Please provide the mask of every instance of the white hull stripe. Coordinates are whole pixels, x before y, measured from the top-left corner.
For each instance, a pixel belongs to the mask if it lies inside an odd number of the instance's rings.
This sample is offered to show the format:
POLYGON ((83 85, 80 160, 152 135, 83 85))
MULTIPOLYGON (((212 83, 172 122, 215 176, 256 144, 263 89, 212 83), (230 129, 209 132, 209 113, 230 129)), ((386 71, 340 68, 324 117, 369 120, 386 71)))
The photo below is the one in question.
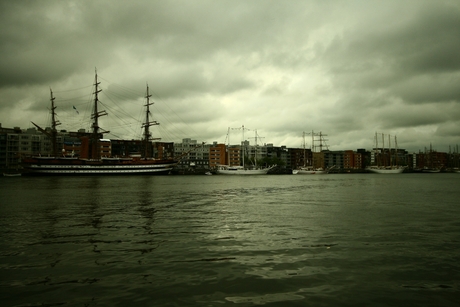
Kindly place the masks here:
POLYGON ((103 170, 136 169, 147 169, 170 168, 173 166, 170 164, 160 164, 156 165, 112 165, 108 166, 100 165, 31 165, 27 168, 34 169, 52 169, 63 170, 67 169, 80 170, 78 169, 85 170, 98 169, 103 170))
POLYGON ((153 169, 152 168, 148 169, 121 169, 117 170, 113 169, 69 169, 65 170, 61 169, 53 169, 55 170, 47 169, 36 169, 32 171, 33 173, 52 174, 124 174, 128 174, 145 173, 164 172, 169 171, 173 168, 157 168, 153 169))

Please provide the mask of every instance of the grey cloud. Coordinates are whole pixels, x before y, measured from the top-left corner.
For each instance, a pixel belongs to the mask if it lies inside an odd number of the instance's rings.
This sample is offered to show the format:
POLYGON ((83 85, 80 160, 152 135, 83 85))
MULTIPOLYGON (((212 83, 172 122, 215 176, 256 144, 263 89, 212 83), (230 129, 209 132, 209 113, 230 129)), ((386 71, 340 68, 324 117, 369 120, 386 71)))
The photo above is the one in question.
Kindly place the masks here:
POLYGON ((456 101, 460 103, 460 87, 457 85, 460 84, 460 73, 457 72, 452 74, 448 73, 442 74, 428 74, 418 75, 395 84, 391 89, 391 93, 395 96, 399 97, 408 103, 419 103, 442 102, 456 101))
MULTIPOLYGON (((0 3, 0 98, 0 121, 4 125, 28 125, 25 116, 47 117, 50 86, 59 94, 61 116, 65 118, 69 103, 63 91, 91 85, 95 66, 103 80, 104 93, 119 100, 114 109, 130 109, 135 114, 148 82, 154 96, 156 116, 162 124, 159 131, 178 140, 190 131, 197 139, 223 141, 227 126, 244 124, 253 129, 260 129, 269 143, 294 142, 297 147, 302 131, 321 130, 330 135, 331 143, 361 146, 371 140, 375 131, 413 136, 420 140, 415 142, 400 137, 415 148, 424 142, 420 136, 426 133, 426 139, 437 138, 444 143, 455 141, 460 98, 459 82, 460 76, 460 5, 455 0, 443 0, 434 2, 409 0, 394 2, 370 1, 226 1, 121 1, 111 0, 83 1, 4 1, 0 3), (130 89, 131 93, 115 94, 118 84, 130 89)), ((108 97, 103 103, 112 103, 108 97)))
MULTIPOLYGON (((404 22, 398 21, 402 14, 396 11, 393 21, 387 20, 390 25, 374 26, 367 28, 357 28, 347 31, 342 38, 337 37, 326 53, 327 59, 331 61, 333 71, 339 77, 347 78, 352 77, 350 81, 356 86, 372 86, 376 88, 390 86, 403 80, 420 74, 450 72, 457 70, 460 66, 460 53, 457 52, 460 46, 460 21, 458 17, 460 10, 459 5, 444 5, 440 3, 432 3, 431 5, 413 8, 414 16, 404 22)), ((376 20, 377 24, 383 20, 376 20)), ((343 80, 346 85, 350 83, 343 80)))

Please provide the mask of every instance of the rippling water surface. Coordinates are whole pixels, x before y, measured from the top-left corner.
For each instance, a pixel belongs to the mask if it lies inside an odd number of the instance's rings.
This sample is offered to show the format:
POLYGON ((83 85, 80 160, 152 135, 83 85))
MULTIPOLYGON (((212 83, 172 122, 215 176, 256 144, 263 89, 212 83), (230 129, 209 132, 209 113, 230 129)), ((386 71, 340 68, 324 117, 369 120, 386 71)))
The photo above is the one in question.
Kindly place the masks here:
POLYGON ((354 306, 459 306, 460 286, 460 174, 402 174, 398 175, 354 174, 314 176, 274 175, 248 177, 206 176, 120 177, 45 177, 41 178, 11 177, 0 178, 0 300, 3 306, 354 306))

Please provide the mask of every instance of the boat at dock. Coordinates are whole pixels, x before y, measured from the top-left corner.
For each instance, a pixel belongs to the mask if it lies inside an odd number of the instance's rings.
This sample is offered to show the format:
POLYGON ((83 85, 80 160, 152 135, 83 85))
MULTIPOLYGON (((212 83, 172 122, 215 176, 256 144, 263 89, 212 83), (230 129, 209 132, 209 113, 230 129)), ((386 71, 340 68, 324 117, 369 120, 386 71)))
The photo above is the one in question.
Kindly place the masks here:
POLYGON ((383 147, 379 148, 379 135, 377 132, 375 135, 375 146, 372 152, 372 157, 373 163, 366 168, 367 171, 380 174, 398 174, 403 173, 407 166, 398 165, 398 153, 397 140, 395 135, 394 137, 394 148, 391 148, 391 142, 390 135, 388 135, 388 148, 385 148, 385 136, 383 133, 381 134, 382 140, 382 146, 383 147))
POLYGON ((8 177, 18 177, 22 175, 21 173, 3 173, 3 176, 8 177))
MULTIPOLYGON (((241 128, 234 128, 242 130, 243 140, 241 148, 242 148, 242 165, 231 165, 230 151, 227 147, 228 156, 227 158, 229 165, 218 165, 216 172, 217 174, 226 175, 264 175, 268 173, 272 169, 276 167, 276 165, 271 166, 267 167, 257 167, 257 153, 258 149, 257 140, 258 139, 257 130, 255 130, 255 135, 254 158, 254 165, 247 167, 245 166, 246 144, 244 138, 244 133, 245 129, 243 125, 241 128)), ((228 132, 227 136, 228 140, 228 147, 230 147, 230 143, 229 139, 230 129, 232 128, 228 128, 228 132)))
POLYGON ((369 171, 374 173, 385 174, 397 174, 402 173, 405 169, 405 167, 398 166, 394 167, 385 167, 371 166, 367 168, 365 168, 369 171))
POLYGON ((324 146, 327 148, 322 133, 315 133, 313 130, 311 133, 312 138, 311 151, 309 157, 307 157, 306 148, 305 132, 303 132, 303 165, 293 170, 292 169, 292 174, 311 175, 315 175, 328 174, 330 170, 334 168, 335 166, 330 167, 326 169, 319 167, 315 167, 315 155, 319 153, 314 153, 315 141, 315 136, 319 137, 318 141, 320 142, 320 152, 324 146))
POLYGON ((334 166, 330 168, 327 169, 310 167, 306 166, 307 167, 301 167, 292 171, 292 174, 314 175, 316 174, 319 175, 324 174, 328 174, 334 167, 334 166))
POLYGON ((101 156, 101 148, 104 142, 111 141, 103 139, 103 133, 108 133, 108 131, 103 131, 99 126, 98 119, 103 116, 108 114, 104 111, 98 111, 99 100, 98 95, 101 91, 99 87, 98 77, 96 72, 94 87, 94 103, 91 117, 92 119, 92 132, 89 137, 85 137, 81 138, 82 144, 85 143, 82 147, 82 152, 80 156, 58 155, 57 140, 57 131, 56 127, 60 124, 56 119, 55 107, 53 93, 51 90, 51 130, 46 130, 33 123, 39 130, 51 139, 52 151, 52 155, 48 156, 31 156, 22 158, 23 175, 119 175, 150 174, 168 174, 177 163, 176 159, 158 159, 151 156, 152 148, 151 135, 149 130, 149 126, 158 125, 157 121, 150 121, 149 117, 150 113, 149 106, 153 104, 149 100, 150 96, 148 87, 147 85, 146 104, 146 113, 145 122, 141 125, 144 129, 143 138, 143 154, 129 155, 121 157, 101 156))
POLYGON ((266 168, 261 168, 247 169, 242 166, 235 166, 221 165, 217 167, 217 172, 218 174, 229 175, 263 175, 267 174, 269 170, 275 167, 275 166, 270 167, 266 168))

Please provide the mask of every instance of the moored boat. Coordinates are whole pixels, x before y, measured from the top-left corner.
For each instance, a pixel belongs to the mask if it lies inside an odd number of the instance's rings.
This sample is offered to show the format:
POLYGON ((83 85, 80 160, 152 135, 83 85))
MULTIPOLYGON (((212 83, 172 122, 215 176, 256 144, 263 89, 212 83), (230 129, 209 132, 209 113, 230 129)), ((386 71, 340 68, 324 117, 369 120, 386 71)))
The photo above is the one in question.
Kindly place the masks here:
POLYGON ((425 167, 427 168, 423 168, 422 171, 424 173, 440 173, 441 171, 441 169, 437 168, 431 168, 425 167))
POLYGON ((319 175, 324 174, 328 174, 330 169, 326 170, 322 168, 306 167, 301 167, 292 171, 293 174, 298 174, 315 175, 313 174, 319 175))
POLYGON ((147 85, 146 104, 146 120, 143 124, 144 132, 143 144, 144 152, 143 156, 138 155, 123 157, 101 157, 100 148, 103 141, 102 136, 98 122, 98 118, 108 114, 104 111, 98 111, 98 93, 101 92, 96 74, 95 79, 94 106, 91 117, 93 120, 91 137, 84 140, 88 150, 84 155, 76 157, 72 156, 59 156, 57 146, 56 138, 57 132, 56 128, 60 123, 55 120, 55 108, 53 94, 51 90, 51 131, 45 130, 33 123, 39 130, 50 137, 52 145, 53 156, 33 156, 22 158, 22 164, 25 175, 123 175, 146 174, 168 174, 177 163, 175 159, 160 159, 152 158, 149 152, 151 148, 151 135, 148 128, 153 125, 159 125, 156 121, 149 121, 149 106, 153 104, 149 102, 150 96, 147 85))
POLYGON ((335 167, 335 166, 330 167, 326 169, 319 167, 315 167, 315 155, 319 153, 314 153, 315 141, 315 136, 318 135, 320 143, 320 151, 324 145, 327 149, 327 146, 323 138, 323 133, 316 134, 313 130, 311 133, 312 138, 311 151, 311 159, 307 158, 306 147, 305 132, 303 132, 303 165, 293 170, 292 169, 292 174, 315 175, 328 174, 331 169, 335 167))
POLYGON ((3 176, 8 177, 18 177, 22 175, 21 173, 9 173, 5 172, 7 173, 3 173, 3 176))
POLYGON ((157 174, 168 173, 177 162, 170 160, 148 159, 127 158, 123 159, 98 159, 94 160, 88 159, 70 159, 63 157, 30 157, 23 160, 24 171, 26 175, 112 175, 157 174))
POLYGON ((246 169, 242 166, 237 166, 219 165, 217 169, 217 173, 219 174, 228 175, 262 175, 267 174, 269 170, 275 167, 275 166, 268 167, 266 168, 246 169))
MULTIPOLYGON (((250 167, 245 167, 245 145, 242 146, 242 165, 219 165, 217 167, 216 173, 224 175, 263 175, 268 173, 272 169, 276 167, 276 165, 271 166, 267 167, 258 167, 257 164, 257 149, 258 151, 257 142, 258 137, 256 129, 255 132, 255 145, 254 162, 254 166, 250 167)), ((229 136, 230 132, 230 128, 228 128, 228 136, 227 134, 228 142, 228 146, 230 146, 229 136)), ((242 129, 243 139, 244 141, 244 131, 245 129, 243 125, 241 128, 235 128, 238 129, 242 129)), ((227 157, 228 163, 230 164, 230 157, 227 157)), ((230 151, 228 151, 228 155, 230 155, 230 151)))
POLYGON ((392 167, 382 167, 372 166, 365 168, 369 171, 374 173, 385 174, 398 174, 403 172, 403 171, 407 168, 402 166, 392 167))
POLYGON ((372 152, 373 165, 366 167, 366 170, 373 173, 384 174, 398 174, 403 173, 407 166, 398 165, 398 153, 397 140, 395 135, 394 137, 394 148, 391 148, 391 142, 390 135, 388 135, 388 148, 385 148, 385 135, 381 133, 382 141, 382 146, 383 147, 379 148, 378 135, 376 132, 375 137, 375 146, 372 152))

